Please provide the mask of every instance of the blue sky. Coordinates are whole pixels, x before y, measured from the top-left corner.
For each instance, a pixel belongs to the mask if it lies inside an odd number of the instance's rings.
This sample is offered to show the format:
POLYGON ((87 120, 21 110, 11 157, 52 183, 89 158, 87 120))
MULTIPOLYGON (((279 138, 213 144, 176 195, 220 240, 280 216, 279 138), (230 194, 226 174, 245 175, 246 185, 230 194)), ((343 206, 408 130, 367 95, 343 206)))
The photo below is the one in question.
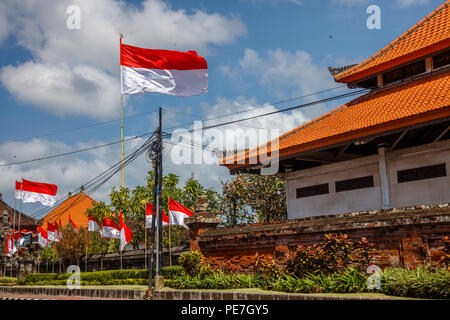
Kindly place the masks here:
MULTIPOLYGON (((387 1, 347 0, 249 0, 210 1, 160 0, 131 1, 99 0, 49 0, 17 2, 13 0, 0 2, 0 103, 1 107, 0 134, 0 164, 42 157, 106 143, 120 139, 120 123, 116 120, 120 118, 119 63, 119 34, 124 33, 124 43, 149 48, 177 50, 195 50, 208 61, 209 91, 204 95, 186 98, 155 94, 125 97, 125 117, 140 115, 125 120, 125 136, 129 137, 155 130, 156 114, 139 114, 155 111, 162 105, 165 110, 163 127, 168 128, 183 124, 187 129, 195 119, 204 119, 229 114, 220 121, 240 118, 245 115, 233 115, 237 111, 337 87, 326 68, 357 63, 371 56, 439 6, 444 1, 424 0, 393 0, 387 1), (381 8, 381 30, 368 30, 366 8, 373 3, 381 8), (66 28, 67 7, 73 4, 79 6, 81 14, 81 27, 78 31, 66 28), (47 134, 106 121, 110 122, 87 129, 42 137, 47 134)), ((58 184, 58 199, 120 160, 120 145, 115 145, 93 151, 55 159, 14 166, 0 166, 0 191, 7 203, 13 203, 14 179, 24 179, 58 184)), ((283 133, 345 102, 345 100, 241 123, 247 127, 277 129, 283 133)), ((220 191, 219 179, 225 180, 230 177, 226 169, 216 165, 176 165, 170 161, 170 144, 165 155, 165 173, 174 172, 184 181, 193 172, 204 185, 220 191)), ((148 164, 143 157, 125 169, 125 184, 130 187, 143 183, 148 164)), ((245 117, 348 91, 341 89, 249 112, 245 117)), ((96 200, 106 200, 111 186, 120 184, 120 174, 93 195, 96 200)), ((138 139, 126 144, 126 154, 137 147, 143 140, 138 139)), ((40 205, 24 204, 23 211, 33 213, 40 209, 40 205)), ((238 130, 239 126, 229 126, 228 130, 238 130)))

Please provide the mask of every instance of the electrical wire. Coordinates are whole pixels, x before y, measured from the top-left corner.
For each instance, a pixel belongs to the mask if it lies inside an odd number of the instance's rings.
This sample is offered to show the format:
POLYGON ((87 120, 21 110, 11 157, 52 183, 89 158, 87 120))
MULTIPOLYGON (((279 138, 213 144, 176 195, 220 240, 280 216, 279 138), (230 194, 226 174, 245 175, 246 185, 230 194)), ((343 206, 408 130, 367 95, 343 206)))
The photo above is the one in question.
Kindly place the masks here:
MULTIPOLYGON (((122 165, 122 161, 119 161, 112 166, 83 185, 72 192, 75 193, 81 191, 82 186, 85 189, 84 193, 89 195, 95 192, 117 173, 121 170, 122 165)), ((154 132, 142 145, 126 157, 124 159, 124 167, 125 167, 132 162, 148 149, 151 143, 154 139, 154 132)), ((78 203, 82 199, 78 198, 78 199, 72 202, 70 206, 51 219, 57 219, 69 209, 78 203)), ((32 217, 36 217, 40 216, 49 209, 45 208, 30 215, 32 217)), ((66 197, 61 197, 54 205, 59 205, 66 200, 66 197)))
MULTIPOLYGON (((78 127, 73 128, 60 131, 52 132, 45 134, 44 134, 37 136, 25 138, 10 140, 7 141, 10 142, 18 142, 32 139, 53 136, 76 131, 90 128, 104 125, 116 122, 121 121, 121 119, 115 119, 113 120, 112 120, 101 122, 96 123, 89 125, 78 127)), ((151 111, 153 112, 147 112, 141 113, 134 115, 125 117, 122 119, 129 119, 138 117, 149 114, 155 113, 158 111, 151 111)))
MULTIPOLYGON (((61 157, 75 154, 92 150, 112 145, 117 144, 122 142, 122 140, 117 140, 112 142, 87 148, 77 150, 55 155, 39 158, 32 159, 21 161, 11 163, 1 164, 0 163, 0 167, 10 166, 28 163, 45 160, 61 157)), ((124 139, 123 142, 137 139, 148 135, 152 133, 146 133, 144 134, 124 139)))

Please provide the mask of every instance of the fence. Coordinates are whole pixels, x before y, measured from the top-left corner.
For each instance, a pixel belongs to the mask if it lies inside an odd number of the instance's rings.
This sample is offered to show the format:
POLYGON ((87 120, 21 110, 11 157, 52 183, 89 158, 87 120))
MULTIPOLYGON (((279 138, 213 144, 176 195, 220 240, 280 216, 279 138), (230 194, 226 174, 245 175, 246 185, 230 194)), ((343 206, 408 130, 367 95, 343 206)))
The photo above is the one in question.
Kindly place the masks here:
MULTIPOLYGON (((123 251, 122 256, 118 252, 101 254, 88 255, 81 258, 78 263, 81 271, 84 272, 108 270, 129 269, 143 269, 148 268, 149 255, 147 255, 147 262, 144 249, 138 250, 123 251)), ((17 260, 3 259, 0 266, 0 276, 17 277, 21 274, 26 274, 35 272, 44 273, 65 273, 68 266, 62 262, 56 261, 43 260, 38 263, 37 259, 24 261, 21 259, 17 260)), ((161 257, 161 267, 172 265, 178 265, 178 257, 183 253, 189 250, 189 246, 173 247, 170 254, 167 249, 163 249, 161 257)), ((153 265, 155 268, 155 259, 153 259, 153 265)))

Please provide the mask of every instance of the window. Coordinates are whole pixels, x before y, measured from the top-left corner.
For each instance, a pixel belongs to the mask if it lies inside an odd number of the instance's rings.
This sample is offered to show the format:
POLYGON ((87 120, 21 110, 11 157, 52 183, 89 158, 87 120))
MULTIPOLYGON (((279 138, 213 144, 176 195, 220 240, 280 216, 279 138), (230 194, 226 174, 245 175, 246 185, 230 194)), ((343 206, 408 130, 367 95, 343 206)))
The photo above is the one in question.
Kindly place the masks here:
POLYGON ((450 50, 449 50, 442 53, 438 54, 433 57, 433 66, 435 69, 450 64, 450 50))
POLYGON ((387 84, 393 82, 398 81, 402 79, 408 78, 418 74, 423 73, 426 71, 425 64, 425 60, 420 60, 420 61, 413 63, 410 64, 398 69, 383 74, 383 84, 387 84))
POLYGON ((357 86, 363 88, 374 88, 378 86, 378 84, 377 77, 373 77, 366 80, 360 81, 362 82, 357 83, 357 86))
POLYGON ((434 178, 446 176, 446 168, 445 164, 441 164, 416 168, 405 170, 401 170, 397 172, 398 179, 398 183, 402 183, 407 182, 421 180, 434 178))
POLYGON ((374 187, 374 185, 373 176, 365 176, 367 177, 363 177, 345 180, 340 181, 336 181, 336 192, 340 192, 352 190, 357 189, 367 188, 374 187))
POLYGON ((329 193, 329 187, 328 183, 324 184, 323 184, 306 187, 298 188, 296 190, 296 197, 298 198, 302 198, 314 196, 318 195, 327 194, 329 193))

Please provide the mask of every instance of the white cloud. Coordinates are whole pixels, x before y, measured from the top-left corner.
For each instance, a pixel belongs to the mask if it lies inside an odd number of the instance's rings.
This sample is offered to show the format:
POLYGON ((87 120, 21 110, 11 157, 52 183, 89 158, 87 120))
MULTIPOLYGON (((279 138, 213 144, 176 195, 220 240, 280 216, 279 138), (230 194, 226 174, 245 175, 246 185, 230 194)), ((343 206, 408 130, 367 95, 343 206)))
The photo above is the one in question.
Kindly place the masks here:
POLYGON ((292 53, 281 49, 271 50, 262 56, 254 50, 248 48, 244 50, 244 55, 239 61, 239 69, 226 66, 222 66, 218 69, 225 75, 233 77, 237 75, 241 77, 251 76, 255 76, 261 86, 280 97, 297 96, 303 94, 310 94, 334 86, 332 78, 325 67, 315 64, 312 57, 309 53, 300 50, 292 53))
POLYGON ((429 0, 396 0, 396 4, 401 7, 408 7, 416 5, 424 5, 429 3, 429 0))
MULTIPOLYGON (((146 0, 138 7, 114 0, 48 0, 19 2, 14 0, 7 0, 4 4, 8 9, 7 29, 0 28, 0 41, 10 33, 14 36, 18 44, 29 50, 35 59, 18 66, 7 66, 2 69, 2 82, 8 90, 24 102, 30 103, 56 113, 83 113, 97 118, 114 117, 112 111, 118 107, 119 61, 119 33, 123 34, 125 43, 142 47, 184 50, 196 50, 202 55, 209 54, 215 46, 229 43, 246 33, 245 25, 236 17, 228 17, 215 13, 209 13, 199 10, 189 14, 185 11, 174 9, 161 0, 146 0), (71 30, 66 27, 66 20, 70 17, 65 11, 69 5, 78 5, 81 10, 81 30, 71 30), (51 92, 52 97, 44 97, 45 93, 51 92), (95 104, 100 107, 91 108, 95 104)), ((0 27, 5 23, 5 14, 0 13, 0 27)))
MULTIPOLYGON (((375 4, 379 4, 372 0, 330 0, 335 4, 342 5, 357 6, 375 4)), ((408 7, 416 5, 423 5, 429 3, 429 0, 395 0, 391 2, 393 3, 397 6, 405 8, 408 7)))
POLYGON ((68 113, 81 114, 89 116, 94 115, 99 118, 109 118, 118 112, 112 112, 118 104, 120 93, 120 87, 116 78, 94 67, 87 65, 77 65, 70 67, 64 64, 56 65, 29 61, 16 67, 12 66, 6 66, 0 72, 0 80, 8 90, 22 102, 29 103, 56 114, 64 114, 68 113))
MULTIPOLYGON (((239 81, 243 86, 255 81, 270 94, 281 100, 289 98, 307 96, 303 100, 298 100, 298 104, 319 99, 314 93, 327 89, 337 87, 326 67, 316 63, 308 52, 300 50, 293 52, 285 51, 281 49, 271 50, 261 54, 254 50, 248 48, 244 50, 244 55, 239 61, 237 67, 231 67, 227 65, 223 65, 218 68, 220 72, 234 81, 239 81)), ((313 107, 304 109, 303 112, 309 118, 314 118, 326 111, 325 105, 319 104, 313 107)))

